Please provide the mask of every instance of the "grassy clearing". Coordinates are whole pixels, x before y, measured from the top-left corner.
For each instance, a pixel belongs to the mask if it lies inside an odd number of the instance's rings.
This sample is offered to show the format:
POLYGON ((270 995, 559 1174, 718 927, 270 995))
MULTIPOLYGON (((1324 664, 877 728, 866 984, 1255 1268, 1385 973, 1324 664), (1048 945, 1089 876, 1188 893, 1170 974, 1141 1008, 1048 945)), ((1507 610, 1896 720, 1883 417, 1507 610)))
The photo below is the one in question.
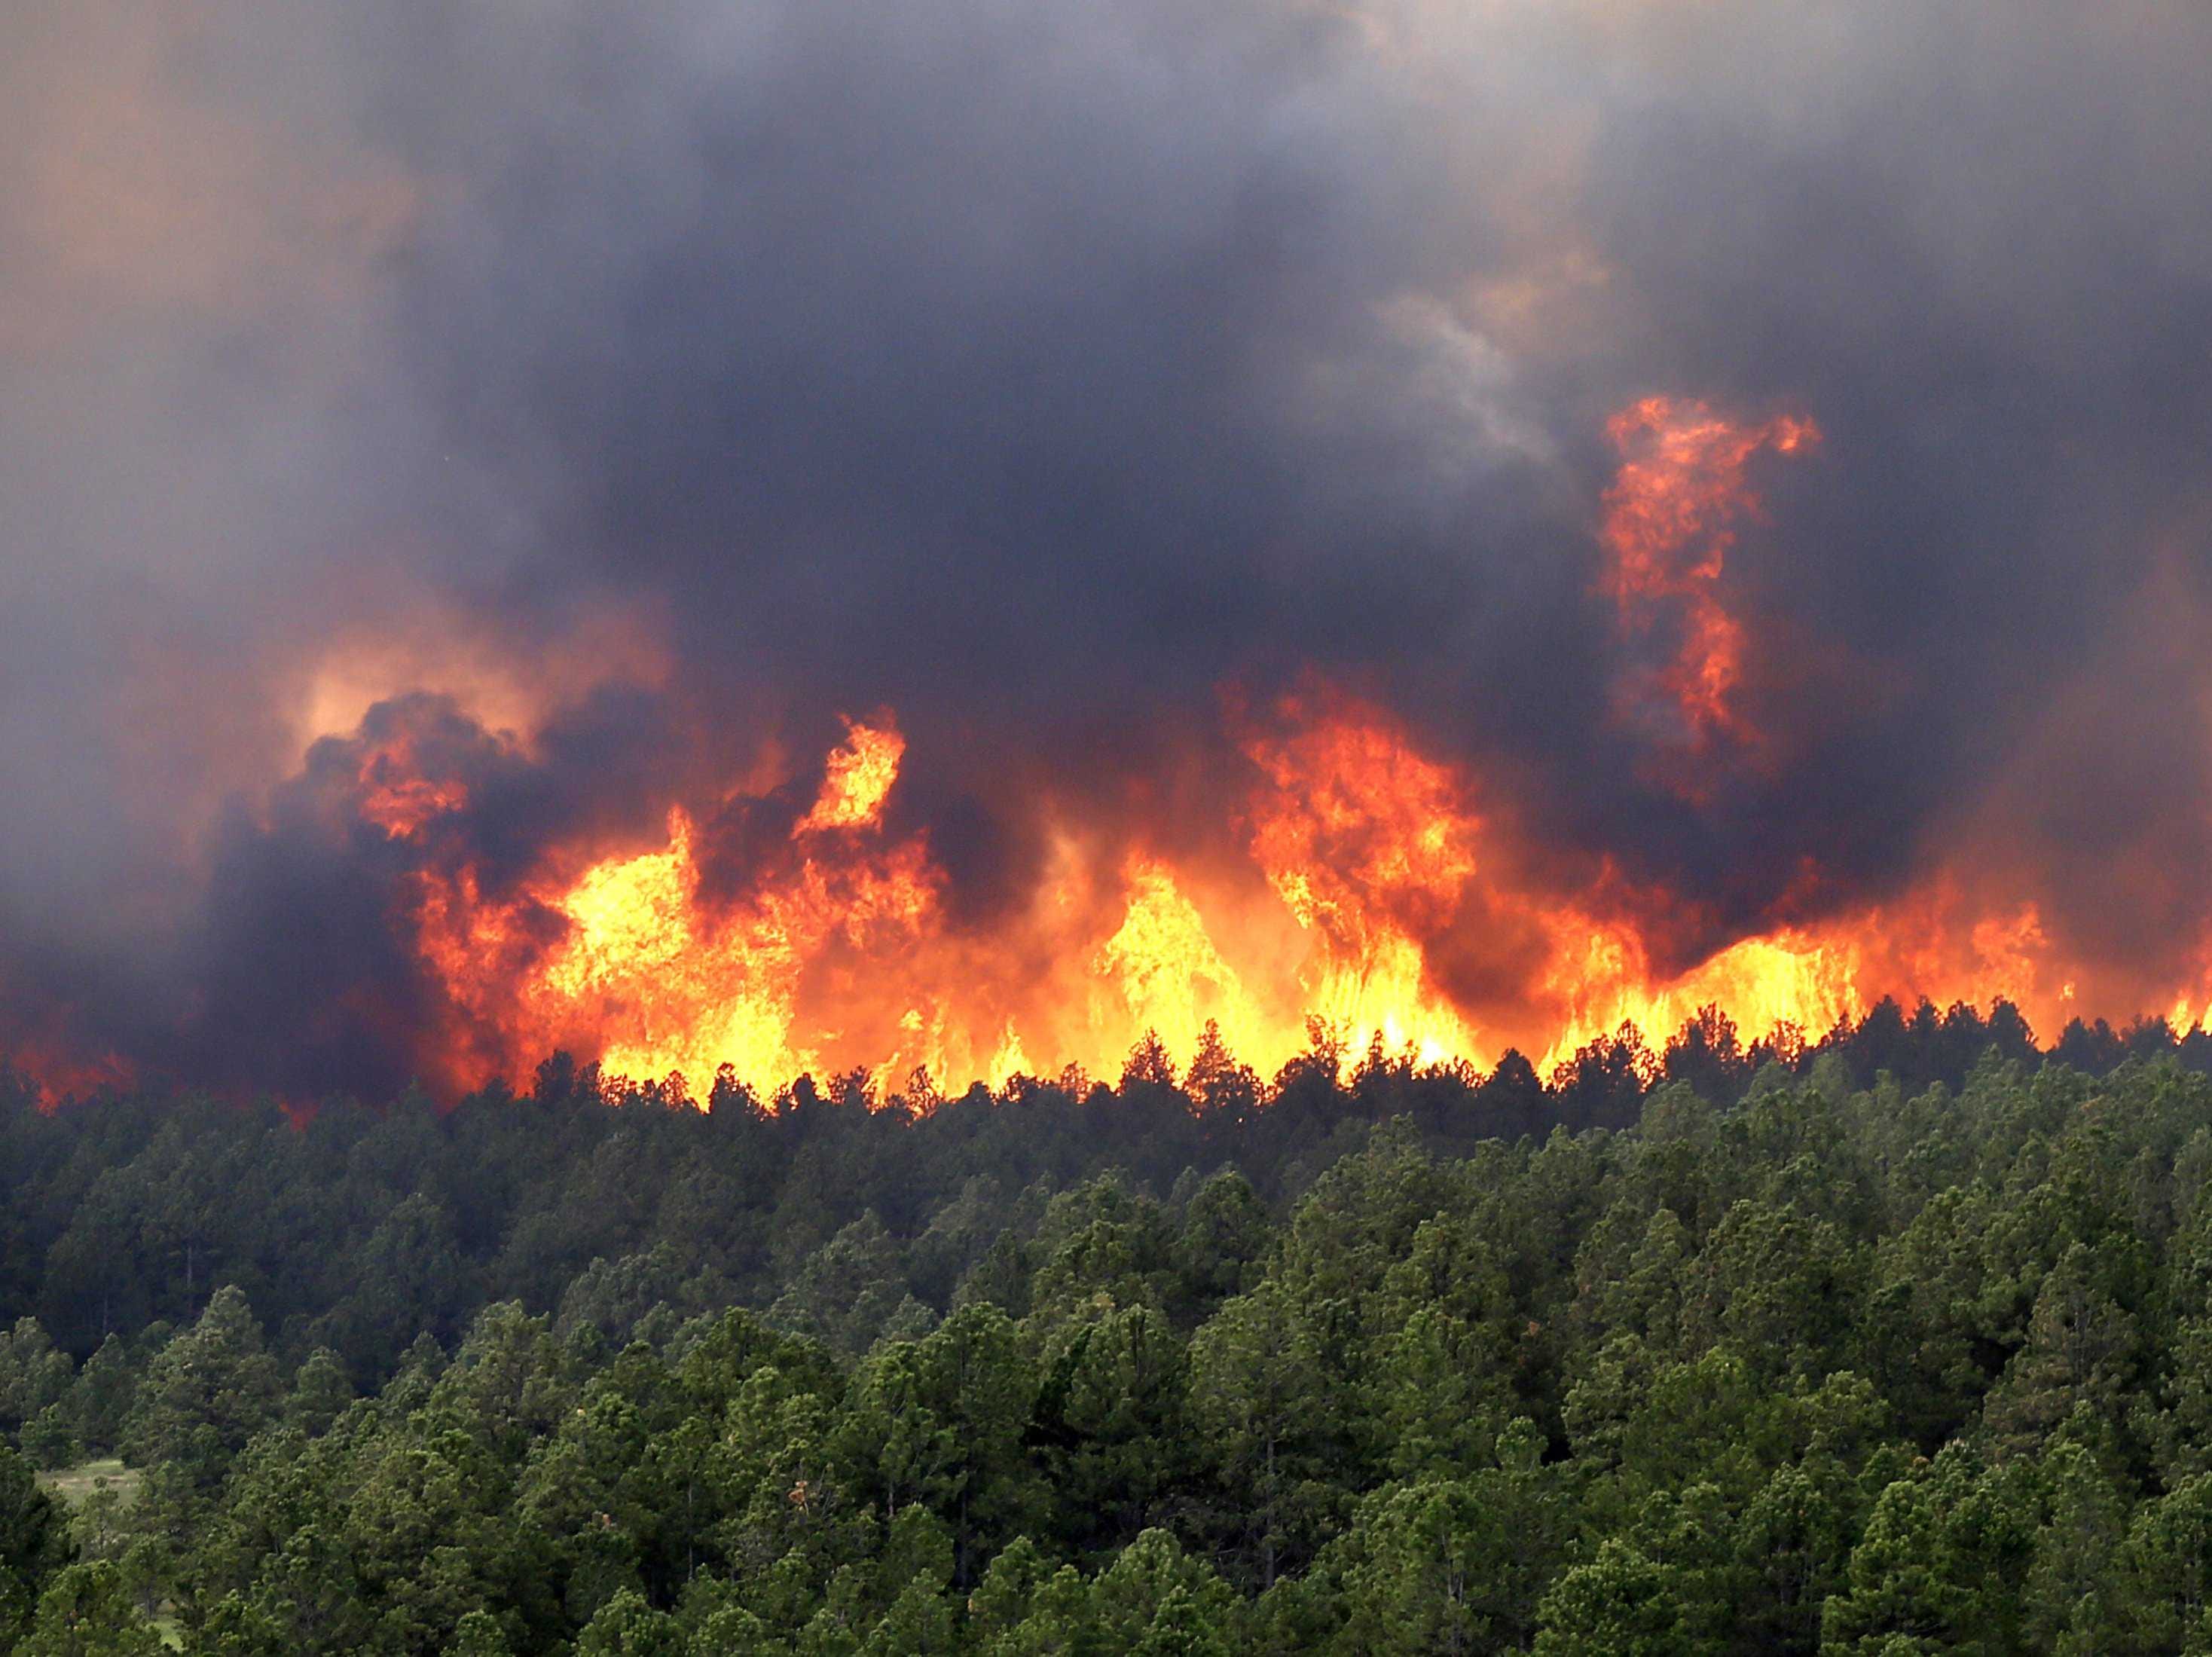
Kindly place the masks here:
POLYGON ((143 1479, 141 1471, 128 1467, 118 1459, 110 1458, 88 1461, 71 1467, 37 1475, 40 1485, 60 1498, 73 1510, 82 1508, 105 1480, 109 1487, 116 1490, 121 1501, 126 1504, 135 1497, 143 1479))

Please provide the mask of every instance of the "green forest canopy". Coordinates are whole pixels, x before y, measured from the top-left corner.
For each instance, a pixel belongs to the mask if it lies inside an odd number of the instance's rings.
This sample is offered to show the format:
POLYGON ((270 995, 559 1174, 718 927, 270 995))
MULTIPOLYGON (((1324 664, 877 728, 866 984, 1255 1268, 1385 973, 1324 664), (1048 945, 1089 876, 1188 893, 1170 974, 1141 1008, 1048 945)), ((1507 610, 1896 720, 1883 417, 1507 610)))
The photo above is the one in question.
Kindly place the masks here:
POLYGON ((770 1109, 725 1085, 711 1113, 552 1061, 531 1093, 283 1112, 147 1090, 42 1112, 27 1086, 0 1085, 0 1627, 22 1652, 2188 1652, 2212 1650, 2212 1069, 2202 1036, 2075 1026, 2045 1056, 2014 1020, 1886 1007, 1810 1049, 1753 1048, 1710 1016, 1654 1055, 1624 1036, 1540 1080, 1523 1063, 1481 1077, 1328 1041, 1266 1081, 1218 1051, 1184 1077, 1144 1046, 1114 1087, 1069 1076, 941 1100, 921 1081, 879 1110, 856 1084, 797 1084, 770 1109), (61 1502, 32 1477, 95 1456, 133 1469, 61 1502))

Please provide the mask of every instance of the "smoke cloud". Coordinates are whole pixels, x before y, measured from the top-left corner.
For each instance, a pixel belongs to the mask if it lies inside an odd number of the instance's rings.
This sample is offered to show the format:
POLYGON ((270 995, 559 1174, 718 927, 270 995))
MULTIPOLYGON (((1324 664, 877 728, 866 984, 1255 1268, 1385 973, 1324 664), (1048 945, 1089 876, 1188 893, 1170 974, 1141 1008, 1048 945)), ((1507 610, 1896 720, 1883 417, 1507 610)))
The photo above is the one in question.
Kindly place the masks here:
MULTIPOLYGON (((552 848, 635 844, 689 802, 713 893, 734 894, 812 798, 842 719, 892 710, 909 746, 890 829, 927 837, 957 923, 984 935, 1019 907, 1054 854, 1034 801, 1205 860, 1244 835, 1228 784, 1240 719, 1317 681, 1385 707, 1555 864, 1631 887, 1670 970, 1758 931, 1897 897, 1936 863, 1992 905, 2026 903, 2113 1013, 2194 970, 2212 923, 2205 436, 2212 428, 2212 117, 2201 94, 2212 15, 2191 4, 1484 3, 958 0, 902 13, 836 0, 653 7, 363 1, 340 9, 27 0, 0 71, 0 1033, 22 1051, 295 1091, 398 1086, 436 996, 397 917, 410 880, 460 860, 503 892, 552 848), (1627 630, 1605 588, 1610 417, 1661 396, 1745 423, 1817 421, 1817 448, 1753 456, 1713 595, 1745 640, 1734 690, 1761 740, 1704 756, 1694 789, 1622 688, 1675 646, 1627 630), (393 743, 467 801, 436 834, 394 840, 358 814, 365 766, 393 743)), ((1481 950, 1458 938, 1448 977, 1484 981, 1481 950)))

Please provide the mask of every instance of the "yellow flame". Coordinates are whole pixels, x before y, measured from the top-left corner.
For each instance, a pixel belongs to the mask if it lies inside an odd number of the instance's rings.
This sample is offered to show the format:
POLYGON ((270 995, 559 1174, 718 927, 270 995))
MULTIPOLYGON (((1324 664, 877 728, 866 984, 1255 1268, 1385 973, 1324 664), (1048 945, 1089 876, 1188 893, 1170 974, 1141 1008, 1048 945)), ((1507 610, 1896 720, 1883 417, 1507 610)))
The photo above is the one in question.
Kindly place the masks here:
POLYGON ((872 826, 878 820, 884 801, 897 777, 905 750, 904 738, 895 729, 849 722, 848 740, 829 757, 824 783, 813 808, 795 827, 794 836, 834 829, 872 826))

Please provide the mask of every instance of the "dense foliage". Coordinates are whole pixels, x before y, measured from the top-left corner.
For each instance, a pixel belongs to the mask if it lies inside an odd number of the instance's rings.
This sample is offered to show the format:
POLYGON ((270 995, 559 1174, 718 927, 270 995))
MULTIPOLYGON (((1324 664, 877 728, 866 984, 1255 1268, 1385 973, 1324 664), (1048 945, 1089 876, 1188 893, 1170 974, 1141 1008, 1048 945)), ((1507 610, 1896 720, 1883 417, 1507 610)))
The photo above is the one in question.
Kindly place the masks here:
POLYGON ((619 1090, 556 1060, 529 1095, 286 1112, 149 1092, 42 1110, 27 1087, 1 1085, 0 1428, 0 1628, 20 1652, 402 1653, 1824 1652, 2212 1652, 2212 1087, 2203 1037, 2075 1028, 2046 1059, 2015 1019, 1884 1008, 1816 1046, 1742 1049, 1711 1016, 1654 1055, 1627 1037, 1595 1045, 1544 1084, 1518 1060, 1483 1078, 1371 1051, 1354 1064, 1328 1039, 1267 1083, 1214 1046, 1182 1077, 1146 1046, 1113 1087, 1072 1075, 945 1100, 921 1081, 872 1110, 856 1079, 761 1105, 725 1079, 703 1113, 668 1087, 619 1090), (95 1455, 137 1470, 66 1508, 32 1477, 95 1455))

